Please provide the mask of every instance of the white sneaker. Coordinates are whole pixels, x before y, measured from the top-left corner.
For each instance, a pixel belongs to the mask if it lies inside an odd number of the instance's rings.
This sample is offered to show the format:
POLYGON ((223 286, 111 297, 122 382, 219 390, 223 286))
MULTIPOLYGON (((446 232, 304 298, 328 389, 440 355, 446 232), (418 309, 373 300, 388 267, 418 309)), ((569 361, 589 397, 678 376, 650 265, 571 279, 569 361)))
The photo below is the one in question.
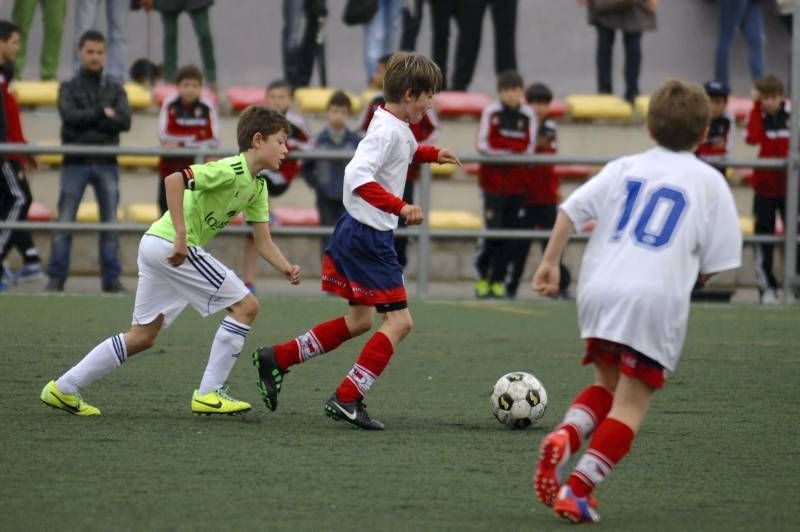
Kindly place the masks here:
POLYGON ((776 291, 773 289, 767 289, 762 293, 761 298, 761 304, 766 305, 775 305, 779 304, 779 300, 776 291))

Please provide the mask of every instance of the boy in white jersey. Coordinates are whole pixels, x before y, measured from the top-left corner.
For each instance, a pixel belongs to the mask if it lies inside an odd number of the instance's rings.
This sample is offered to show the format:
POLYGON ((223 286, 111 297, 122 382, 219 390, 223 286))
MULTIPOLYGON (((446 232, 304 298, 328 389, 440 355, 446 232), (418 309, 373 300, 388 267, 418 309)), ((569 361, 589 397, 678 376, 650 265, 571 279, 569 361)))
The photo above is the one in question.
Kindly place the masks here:
POLYGON ((383 430, 383 424, 367 415, 362 399, 387 365, 396 347, 410 332, 412 325, 401 267, 393 244, 393 232, 401 215, 409 225, 420 224, 424 214, 419 206, 407 204, 401 199, 409 164, 413 162, 461 163, 450 151, 432 146, 418 146, 408 123, 419 122, 432 104, 432 95, 441 88, 442 75, 435 63, 421 54, 398 52, 389 61, 384 80, 385 104, 376 110, 365 137, 359 144, 353 158, 345 170, 343 200, 347 213, 339 220, 323 257, 322 272, 322 289, 345 298, 350 303, 347 315, 317 325, 309 331, 282 344, 260 348, 252 356, 259 373, 258 385, 266 406, 273 411, 277 406, 277 395, 288 368, 334 349, 347 340, 370 331, 376 310, 384 318, 381 327, 367 342, 354 366, 325 405, 326 415, 366 430, 383 430))
POLYGON ((227 395, 225 382, 237 359, 259 308, 258 302, 235 273, 203 249, 204 245, 228 224, 239 212, 244 211, 247 221, 251 222, 257 248, 262 257, 296 285, 300 279, 300 267, 289 263, 270 236, 266 182, 255 177, 264 168, 277 169, 287 152, 286 140, 290 125, 282 115, 265 107, 253 106, 243 112, 236 127, 240 155, 204 164, 194 165, 165 177, 168 211, 150 227, 141 240, 137 260, 139 275, 131 326, 129 330, 106 339, 89 352, 82 360, 59 378, 45 385, 40 397, 45 404, 81 416, 100 415, 99 409, 82 401, 79 391, 125 362, 127 358, 152 347, 161 328, 169 326, 188 304, 205 317, 226 308, 228 314, 222 321, 212 344, 209 361, 198 390, 194 391, 190 409, 197 414, 235 414, 250 411, 251 405, 227 395))
POLYGON ((676 369, 686 332, 691 291, 698 277, 702 282, 714 273, 739 267, 741 260, 741 236, 734 199, 721 173, 692 155, 707 133, 710 113, 708 99, 701 86, 669 80, 651 98, 647 119, 648 129, 658 146, 642 153, 612 161, 595 177, 577 190, 561 205, 549 243, 532 282, 534 290, 548 296, 557 295, 559 283, 559 260, 571 232, 593 219, 597 222, 583 256, 577 294, 578 315, 581 337, 588 340, 583 364, 594 363, 596 381, 574 400, 561 424, 543 439, 534 484, 538 497, 561 517, 577 522, 594 522, 599 520, 592 491, 627 453, 648 409, 654 391, 664 386, 665 374, 676 369), (567 461, 593 433, 590 445, 565 483, 567 461))

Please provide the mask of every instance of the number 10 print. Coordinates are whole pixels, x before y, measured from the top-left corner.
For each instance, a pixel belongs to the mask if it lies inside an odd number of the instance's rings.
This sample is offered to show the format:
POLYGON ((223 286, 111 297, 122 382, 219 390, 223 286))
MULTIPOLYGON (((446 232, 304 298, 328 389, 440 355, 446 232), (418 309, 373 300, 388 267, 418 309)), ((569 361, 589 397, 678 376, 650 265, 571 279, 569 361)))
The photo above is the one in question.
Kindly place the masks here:
MULTIPOLYGON (((637 242, 653 249, 657 249, 669 243, 682 215, 686 205, 686 200, 683 192, 668 186, 661 186, 651 193, 634 227, 632 235, 637 242), (664 212, 658 227, 652 228, 648 226, 660 205, 664 212)), ((630 221, 644 182, 640 180, 628 179, 626 183, 627 195, 624 208, 611 241, 617 242, 621 240, 630 221)))

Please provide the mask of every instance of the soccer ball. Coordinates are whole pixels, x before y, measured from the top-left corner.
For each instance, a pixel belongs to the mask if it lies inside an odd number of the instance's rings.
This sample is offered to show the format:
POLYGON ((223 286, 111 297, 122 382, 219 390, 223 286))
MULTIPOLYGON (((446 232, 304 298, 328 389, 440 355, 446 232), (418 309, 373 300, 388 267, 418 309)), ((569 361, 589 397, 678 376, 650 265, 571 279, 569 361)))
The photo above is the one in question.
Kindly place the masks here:
POLYGON ((524 429, 530 427, 544 415, 548 402, 546 390, 540 381, 531 374, 517 371, 509 373, 503 376, 495 383, 490 396, 491 410, 497 420, 511 429, 524 429))

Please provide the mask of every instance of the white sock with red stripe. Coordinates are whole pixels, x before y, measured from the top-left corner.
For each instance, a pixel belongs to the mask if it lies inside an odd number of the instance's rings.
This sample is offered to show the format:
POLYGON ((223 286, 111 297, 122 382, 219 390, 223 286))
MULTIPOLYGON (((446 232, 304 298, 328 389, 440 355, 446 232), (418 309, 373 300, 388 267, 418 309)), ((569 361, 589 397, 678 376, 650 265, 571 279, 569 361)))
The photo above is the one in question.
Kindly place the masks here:
POLYGON ((598 385, 592 385, 582 391, 574 400, 567 412, 561 424, 557 426, 556 430, 565 430, 570 436, 570 453, 576 453, 582 447, 582 442, 588 439, 596 428, 606 417, 611 408, 613 400, 613 394, 607 389, 598 385))
POLYGON ((92 349, 84 358, 59 378, 56 382, 57 389, 63 394, 73 394, 112 371, 127 360, 127 350, 122 332, 105 340, 92 349))
POLYGON ((198 395, 204 395, 218 389, 224 385, 230 372, 238 359, 247 335, 250 330, 250 326, 237 321, 229 315, 221 321, 212 344, 209 360, 198 391, 198 395))
POLYGON ((582 455, 568 480, 567 484, 575 495, 582 497, 588 496, 596 486, 606 478, 611 471, 629 451, 635 435, 634 431, 626 424, 613 418, 607 418, 598 427, 586 452, 582 455))

